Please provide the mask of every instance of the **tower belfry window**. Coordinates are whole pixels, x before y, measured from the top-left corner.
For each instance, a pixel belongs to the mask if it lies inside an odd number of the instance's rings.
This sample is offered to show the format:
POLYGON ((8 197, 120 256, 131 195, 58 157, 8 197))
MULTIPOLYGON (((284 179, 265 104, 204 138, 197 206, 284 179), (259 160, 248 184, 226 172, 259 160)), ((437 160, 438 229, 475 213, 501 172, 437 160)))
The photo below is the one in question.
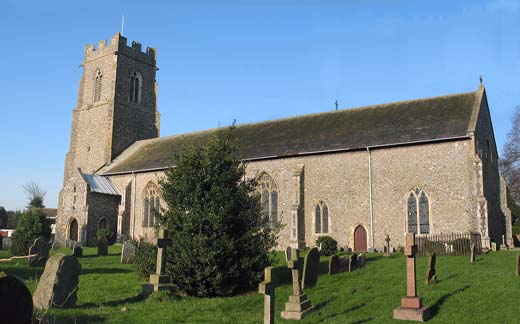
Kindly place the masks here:
POLYGON ((137 103, 136 104, 140 102, 141 88, 141 83, 142 79, 141 75, 137 72, 133 72, 130 77, 130 82, 129 91, 130 89, 129 96, 129 102, 133 103, 137 103))
POLYGON ((93 101, 95 102, 99 101, 101 97, 102 79, 102 74, 100 70, 97 70, 95 74, 94 87, 94 96, 93 101))

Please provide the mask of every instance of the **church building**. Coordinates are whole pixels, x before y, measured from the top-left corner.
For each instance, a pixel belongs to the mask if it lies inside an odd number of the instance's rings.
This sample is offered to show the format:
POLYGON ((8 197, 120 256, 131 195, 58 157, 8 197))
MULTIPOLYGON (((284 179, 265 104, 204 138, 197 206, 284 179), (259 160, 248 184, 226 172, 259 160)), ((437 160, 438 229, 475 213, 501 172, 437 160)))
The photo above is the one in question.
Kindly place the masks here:
MULTIPOLYGON (((241 159, 247 163, 247 177, 258 177, 262 208, 272 221, 283 224, 277 244, 280 249, 290 246, 302 248, 314 246, 317 238, 326 235, 335 238, 340 246, 359 251, 382 250, 387 235, 391 238, 393 246, 404 245, 405 233, 412 232, 418 235, 444 233, 478 233, 484 246, 489 247, 491 242, 512 244, 511 216, 506 204, 504 180, 499 176, 497 151, 485 88, 481 85, 477 90, 464 93, 305 115, 256 123, 237 125, 241 159)), ((158 182, 174 164, 184 143, 204 145, 215 129, 166 137, 159 137, 160 115, 157 109, 156 50, 148 47, 143 53, 140 43, 134 42, 128 47, 126 38, 117 33, 107 42, 86 46, 77 104, 73 111, 70 151, 66 154, 63 187, 59 199, 59 209, 56 224, 56 241, 79 241, 88 246, 96 245, 96 233, 99 228, 108 228, 120 238, 154 238, 154 212, 164 207, 158 182)))

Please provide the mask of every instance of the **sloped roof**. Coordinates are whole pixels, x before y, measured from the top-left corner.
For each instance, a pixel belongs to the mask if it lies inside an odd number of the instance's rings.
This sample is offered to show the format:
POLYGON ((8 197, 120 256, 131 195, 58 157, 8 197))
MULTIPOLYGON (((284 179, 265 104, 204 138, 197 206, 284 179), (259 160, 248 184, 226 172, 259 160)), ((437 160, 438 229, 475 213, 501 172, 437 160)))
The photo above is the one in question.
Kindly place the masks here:
POLYGON ((116 187, 112 183, 109 178, 97 175, 89 174, 81 174, 90 187, 90 191, 93 192, 112 195, 120 195, 120 194, 116 187))
MULTIPOLYGON (((270 158, 308 154, 338 150, 353 150, 376 146, 392 145, 409 142, 421 142, 468 136, 468 131, 471 126, 472 115, 482 97, 483 88, 473 92, 392 103, 313 114, 249 124, 237 125, 236 131, 239 138, 239 155, 241 159, 250 160, 262 158, 270 158)), ((109 165, 100 170, 99 174, 109 174, 165 168, 173 166, 184 144, 204 145, 216 129, 140 141, 133 144, 109 165)))

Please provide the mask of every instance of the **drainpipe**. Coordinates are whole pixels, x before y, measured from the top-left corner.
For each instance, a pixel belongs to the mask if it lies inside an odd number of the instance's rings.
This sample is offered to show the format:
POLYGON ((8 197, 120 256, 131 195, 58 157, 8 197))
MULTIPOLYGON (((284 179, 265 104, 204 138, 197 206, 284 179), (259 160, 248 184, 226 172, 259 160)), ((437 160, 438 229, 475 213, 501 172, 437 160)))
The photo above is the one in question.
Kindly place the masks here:
POLYGON ((369 186, 369 198, 370 218, 370 225, 371 245, 371 249, 374 249, 374 239, 373 218, 373 214, 372 193, 372 182, 371 161, 371 154, 370 149, 371 148, 367 147, 368 159, 368 166, 369 186))
POLYGON ((132 223, 133 221, 132 230, 132 239, 135 239, 135 214, 136 196, 136 176, 135 172, 132 171, 133 179, 133 190, 132 188, 133 193, 132 210, 132 223))

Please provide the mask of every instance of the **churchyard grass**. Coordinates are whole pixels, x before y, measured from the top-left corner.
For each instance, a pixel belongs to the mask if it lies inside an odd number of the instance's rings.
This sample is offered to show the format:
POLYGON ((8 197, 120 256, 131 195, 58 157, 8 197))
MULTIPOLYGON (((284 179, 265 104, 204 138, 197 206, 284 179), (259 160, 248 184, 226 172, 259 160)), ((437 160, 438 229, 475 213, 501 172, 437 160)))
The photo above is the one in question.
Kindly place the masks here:
MULTIPOLYGON (((159 298, 144 300, 138 295, 145 280, 138 276, 134 265, 120 263, 121 245, 110 246, 108 256, 98 257, 96 248, 84 248, 84 257, 79 258, 82 268, 77 307, 73 309, 49 311, 50 323, 68 318, 70 323, 106 322, 111 323, 261 323, 263 316, 263 296, 255 292, 228 298, 215 298, 201 299, 188 297, 166 300, 159 298)), ((429 323, 515 323, 520 321, 518 310, 518 296, 520 292, 520 279, 515 276, 515 258, 519 251, 505 252, 500 251, 478 256, 476 262, 471 265, 469 256, 438 256, 436 269, 438 282, 429 286, 424 285, 428 257, 417 258, 417 272, 418 292, 425 304, 431 307, 435 317, 429 323)), ((406 278, 405 259, 401 253, 388 258, 379 254, 367 254, 368 262, 366 269, 330 276, 326 275, 328 260, 327 256, 321 258, 319 279, 317 285, 305 291, 317 309, 299 323, 404 323, 392 319, 392 312, 399 304, 405 293, 406 278)), ((32 293, 36 289, 37 281, 43 271, 43 267, 28 268, 25 259, 0 263, 0 270, 23 278, 32 293)), ((291 286, 287 284, 276 288, 276 323, 291 323, 281 319, 280 315, 291 291, 291 286)), ((285 266, 283 253, 277 253, 276 266, 285 266)), ((56 251, 51 250, 51 255, 57 252, 72 254, 71 249, 60 249, 56 251)), ((9 257, 8 251, 0 251, 0 259, 9 257)))

